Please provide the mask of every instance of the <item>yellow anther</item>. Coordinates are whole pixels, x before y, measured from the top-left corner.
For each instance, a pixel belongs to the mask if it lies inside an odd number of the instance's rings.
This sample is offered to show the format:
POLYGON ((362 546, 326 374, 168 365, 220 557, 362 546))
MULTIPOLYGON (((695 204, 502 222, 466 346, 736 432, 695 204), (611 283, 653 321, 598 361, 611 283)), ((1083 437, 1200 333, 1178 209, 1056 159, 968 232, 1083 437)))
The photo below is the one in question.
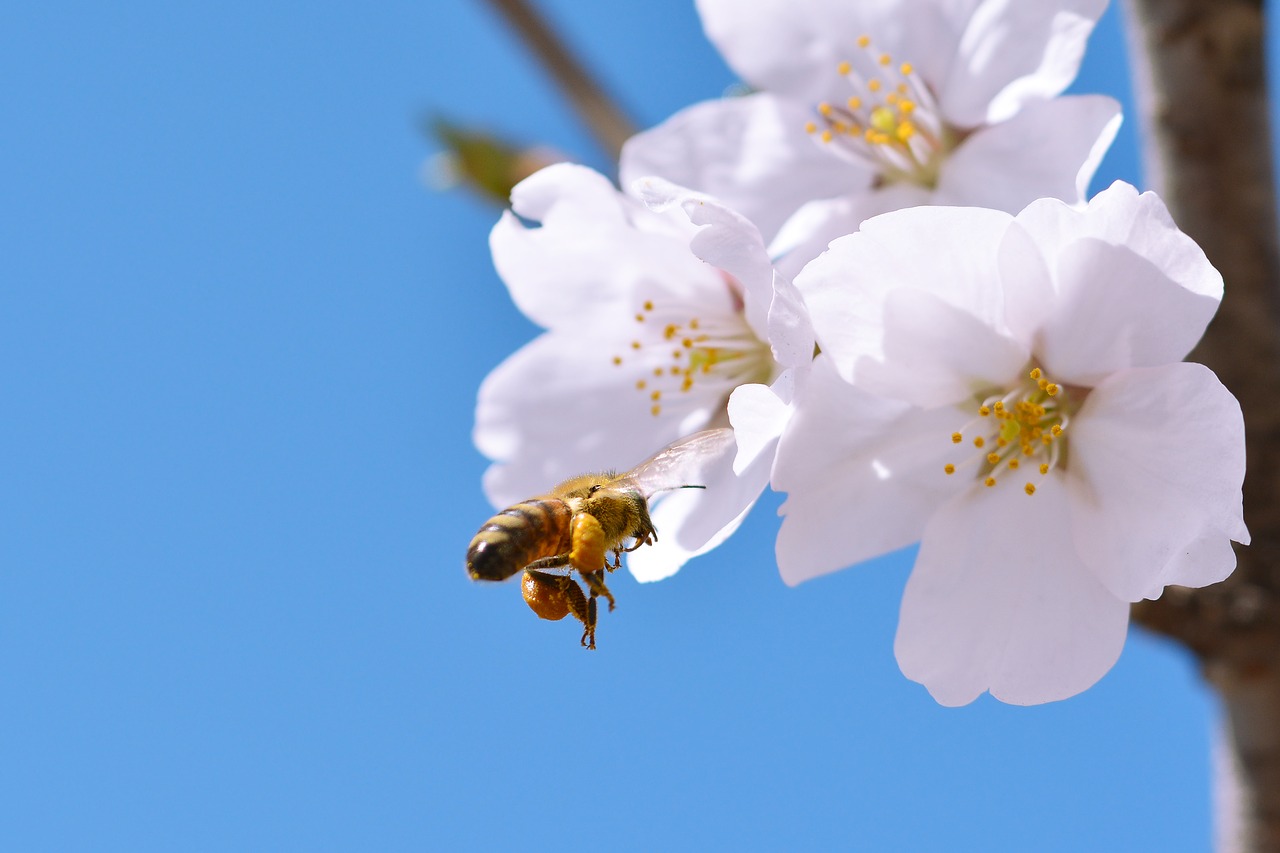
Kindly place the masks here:
POLYGON ((820 137, 823 143, 830 143, 833 138, 832 132, 828 130, 824 130, 820 137))
POLYGON ((651 407, 651 414, 654 416, 658 416, 661 410, 661 406, 655 405, 651 407))
POLYGON ((910 122, 902 122, 895 133, 899 141, 905 142, 915 135, 915 128, 910 122))
POLYGON ((1048 380, 1043 378, 1037 379, 1037 385, 1040 390, 1045 390, 1049 384, 1048 380))
POLYGON ((699 320, 696 318, 691 318, 689 325, 690 329, 695 330, 699 329, 699 320))
POLYGON ((636 314, 634 319, 638 322, 643 322, 645 318, 643 314, 636 314))
POLYGON ((862 99, 858 96, 852 96, 848 98, 847 103, 849 109, 855 111, 861 109, 862 105, 862 99))
POLYGON ((658 368, 654 368, 653 373, 654 377, 660 377, 663 375, 663 371, 660 367, 658 368))
POLYGON ((856 43, 859 48, 864 48, 868 47, 871 41, 868 35, 862 35, 857 38, 856 43))
POLYGON ((975 447, 980 448, 984 447, 985 441, 982 435, 974 438, 973 442, 975 447))
POLYGON ((674 376, 674 375, 678 375, 682 372, 680 367, 676 366, 669 367, 670 374, 674 376))
POLYGON ((991 412, 990 408, 984 405, 979 408, 979 414, 984 417, 990 416, 991 412))
POLYGON ((1047 475, 1050 467, 1048 463, 1043 463, 1039 466, 1039 470, 1042 475, 1047 475))
POLYGON ((641 350, 642 346, 641 342, 637 341, 633 341, 631 345, 632 349, 637 350, 641 350))
POLYGON ((1046 393, 1050 396, 1055 396, 1059 390, 1059 386, 1051 383, 1044 389, 1046 393))
POLYGON ((1034 494, 1036 490, 1035 484, 1029 482, 1025 484, 1024 489, 1027 495, 1029 496, 1034 494))
POLYGON ((624 360, 620 356, 614 356, 612 361, 615 366, 620 366, 624 360))
POLYGON ((820 102, 817 107, 819 113, 825 117, 830 117, 833 109, 829 103, 820 102))
POLYGON ((842 61, 837 65, 837 72, 842 76, 848 75, 852 70, 850 62, 842 61))
POLYGON ((650 395, 651 400, 656 401, 661 398, 661 390, 654 390, 650 395))
POLYGON ((984 480, 984 485, 987 487, 992 487, 995 485, 996 481, 994 477, 989 477, 984 480))
POLYGON ((1000 457, 999 453, 995 452, 991 452, 986 457, 989 464, 994 465, 1000 461, 1000 457))
POLYGON ((947 475, 954 474, 955 470, 955 466, 949 463, 944 466, 944 470, 947 475))
POLYGON ((1063 431, 1061 424, 1056 424, 1051 427, 1050 431, 1053 437, 1057 437, 1061 435, 1063 431))
POLYGON ((1003 413, 1005 408, 1003 401, 996 401, 993 407, 995 412, 999 413, 1003 413))
POLYGON ((880 80, 873 78, 867 82, 868 90, 874 93, 880 91, 882 87, 882 84, 880 80))
POLYGON ((636 382, 636 390, 643 390, 646 388, 647 384, 646 380, 641 379, 636 382))
POLYGON ((654 303, 652 301, 646 300, 643 305, 644 311, 652 311, 654 307, 654 303))
POLYGON ((1039 380, 1042 375, 1041 369, 1037 367, 1032 369, 1029 374, 1029 377, 1033 380, 1039 380))
POLYGON ((908 62, 903 62, 900 67, 900 73, 904 76, 908 76, 912 74, 914 70, 912 64, 908 62))
POLYGON ((673 339, 680 329, 674 324, 668 324, 664 329, 663 336, 664 334, 664 339, 669 340, 673 339))
POLYGON ((902 114, 909 115, 915 110, 916 106, 914 102, 904 98, 898 102, 898 107, 902 114))
POLYGON ((689 391, 693 385, 693 379, 689 376, 685 376, 682 382, 681 390, 685 392, 689 391))
POLYGON ((952 442, 957 444, 961 442, 963 438, 962 434, 958 432, 954 432, 951 437, 952 442))
POLYGON ((889 66, 892 62, 891 56, 888 54, 883 54, 877 59, 878 63, 882 66, 889 66))
POLYGON ((1011 458, 1008 463, 1008 467, 1012 470, 1016 470, 1020 464, 1019 460, 1016 458, 1011 458))
POLYGON ((817 126, 814 122, 810 121, 804 125, 804 129, 806 133, 811 134, 815 133, 817 130, 817 126))
POLYGON ((687 349, 692 347, 694 343, 692 339, 686 337, 682 341, 682 346, 687 349))

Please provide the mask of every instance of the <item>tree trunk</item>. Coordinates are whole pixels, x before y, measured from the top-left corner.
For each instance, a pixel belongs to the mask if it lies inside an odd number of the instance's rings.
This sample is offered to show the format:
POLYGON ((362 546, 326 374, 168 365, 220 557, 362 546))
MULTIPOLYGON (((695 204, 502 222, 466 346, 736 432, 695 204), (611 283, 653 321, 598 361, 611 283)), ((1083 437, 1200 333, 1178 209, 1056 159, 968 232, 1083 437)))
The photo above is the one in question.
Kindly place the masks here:
POLYGON ((1261 0, 1128 0, 1130 39, 1149 185, 1162 195, 1179 227, 1197 241, 1225 279, 1225 295, 1220 311, 1190 359, 1209 365, 1242 402, 1249 464, 1244 485, 1244 511, 1253 544, 1238 550, 1239 567, 1227 582, 1197 591, 1171 587, 1160 600, 1134 605, 1135 621, 1186 644, 1201 660, 1205 676, 1221 695, 1225 719, 1224 748, 1231 751, 1221 763, 1237 776, 1229 786, 1240 793, 1232 816, 1218 816, 1231 833, 1221 841, 1226 851, 1280 853, 1280 487, 1280 265, 1264 51, 1264 20, 1261 0))

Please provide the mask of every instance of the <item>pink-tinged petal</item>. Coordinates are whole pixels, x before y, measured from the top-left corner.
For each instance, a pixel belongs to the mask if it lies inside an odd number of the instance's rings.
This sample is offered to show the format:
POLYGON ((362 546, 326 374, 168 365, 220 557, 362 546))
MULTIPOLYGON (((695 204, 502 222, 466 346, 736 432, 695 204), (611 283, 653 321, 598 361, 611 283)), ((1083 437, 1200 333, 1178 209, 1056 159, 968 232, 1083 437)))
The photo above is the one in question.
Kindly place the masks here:
POLYGON ((744 310, 748 323, 760 339, 768 339, 767 316, 774 294, 774 270, 761 235, 753 223, 717 200, 656 177, 646 177, 635 182, 632 189, 654 212, 663 212, 678 206, 698 230, 692 237, 689 248, 694 255, 712 266, 732 275, 743 286, 744 310))
POLYGON ((544 169, 519 184, 512 193, 516 215, 541 223, 540 227, 528 227, 515 215, 506 212, 491 234, 490 243, 496 267, 519 309, 542 327, 579 329, 601 321, 622 323, 635 314, 637 301, 657 295, 724 291, 718 274, 690 254, 688 245, 695 229, 680 213, 665 217, 647 210, 641 203, 618 192, 600 175, 582 167, 562 164, 544 169))
POLYGON ((1200 247, 1177 228, 1161 199, 1151 191, 1139 195, 1131 185, 1118 181, 1089 201, 1085 210, 1077 210, 1056 199, 1046 198, 1033 202, 1017 215, 1018 222, 1032 235, 1046 257, 1052 259, 1067 245, 1083 237, 1092 237, 1117 246, 1124 246, 1153 263, 1171 280, 1194 293, 1221 300, 1223 292, 1223 278, 1208 261, 1200 247))
POLYGON ((628 567, 637 580, 644 582, 660 580, 673 575, 687 560, 713 549, 735 531, 767 485, 771 460, 766 457, 759 458, 740 475, 733 472, 734 449, 731 445, 723 456, 711 461, 706 470, 705 489, 683 489, 660 496, 650 513, 658 535, 656 543, 639 549, 627 557, 628 567))
POLYGON ((950 154, 943 167, 933 204, 983 206, 1016 214, 1036 199, 1050 197, 1082 204, 1091 178, 1121 124, 1120 104, 1110 97, 1091 95, 1056 98, 1029 104, 1007 121, 978 129, 950 154))
POLYGON ((944 466, 956 452, 949 437, 966 416, 955 409, 923 411, 864 393, 840 380, 825 354, 819 356, 797 396, 794 411, 779 442, 772 487, 788 494, 777 544, 778 563, 784 582, 792 585, 898 549, 917 541, 931 512, 946 499, 969 485, 961 477, 945 475, 944 466))
POLYGON ((715 197, 753 221, 769 240, 788 216, 806 201, 867 188, 873 176, 868 169, 852 164, 827 151, 804 131, 806 123, 812 120, 811 107, 781 100, 763 92, 743 97, 704 102, 682 110, 663 123, 630 139, 624 147, 620 159, 620 184, 626 188, 645 176, 656 175, 715 197))
POLYGON ((1070 445, 1068 481, 1071 491, 1070 520, 1076 548, 1092 571, 1117 597, 1130 601, 1157 597, 1166 584, 1198 586, 1218 580, 1229 572, 1226 539, 1247 543, 1249 538, 1243 521, 1241 489, 1245 470, 1243 421, 1238 402, 1208 368, 1192 362, 1120 372, 1094 388, 1066 432, 1070 445))
POLYGON ((1063 520, 1067 511, 1065 488, 1052 476, 1030 497, 1013 483, 999 483, 993 488, 976 487, 946 503, 929 521, 915 566, 904 593, 895 645, 896 657, 905 676, 924 685, 939 704, 954 706, 968 704, 986 690, 1005 703, 1029 705, 1064 699, 1091 687, 1119 659, 1127 629, 1128 605, 1108 592, 1074 554, 1070 533, 1063 520))
POLYGON ((1094 238, 1083 238, 1062 247, 1050 264, 1057 291, 1055 302, 1040 331, 1035 349, 1040 360, 1054 382, 1091 386, 1118 370, 1179 362, 1199 339, 1218 306, 1217 298, 1194 293, 1166 277, 1155 264, 1125 246, 1116 246, 1094 238))
POLYGON ((495 506, 504 506, 546 491, 565 478, 593 470, 626 470, 674 439, 702 428, 719 408, 721 401, 686 397, 664 407, 660 417, 650 415, 650 399, 621 377, 608 355, 615 341, 589 338, 568 342, 563 335, 544 334, 513 354, 486 377, 480 388, 473 439, 481 452, 495 461, 484 476, 484 492, 495 506))
POLYGON ((1007 120, 1028 102, 1050 98, 1061 93, 1075 78, 1089 35, 1108 0, 1062 0, 1051 5, 1015 0, 984 0, 973 14, 960 41, 955 61, 944 81, 939 101, 948 120, 957 127, 973 127, 1007 120))
POLYGON ((864 222, 860 232, 834 241, 827 252, 807 265, 795 280, 808 305, 820 347, 832 356, 840 375, 874 393, 930 408, 962 401, 984 386, 1004 384, 1022 368, 1029 355, 1005 327, 1004 294, 1000 276, 999 247, 1012 218, 1006 213, 970 208, 921 208, 889 213, 864 222))

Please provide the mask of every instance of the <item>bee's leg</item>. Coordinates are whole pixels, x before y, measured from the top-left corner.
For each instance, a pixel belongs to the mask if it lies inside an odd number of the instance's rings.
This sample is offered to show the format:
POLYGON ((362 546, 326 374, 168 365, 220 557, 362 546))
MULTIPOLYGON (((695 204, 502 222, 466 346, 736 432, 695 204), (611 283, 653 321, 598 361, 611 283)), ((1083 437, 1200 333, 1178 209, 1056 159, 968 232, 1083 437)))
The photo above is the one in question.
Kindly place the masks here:
POLYGON ((530 571, 544 569, 550 569, 563 568, 570 565, 570 554, 567 553, 541 559, 527 565, 525 568, 530 571))
POLYGON ((597 605, 594 593, 586 602, 587 616, 583 621, 584 625, 584 631, 580 644, 593 651, 596 647, 595 640, 595 633, 597 614, 597 605))
POLYGON ((591 594, 592 601, 598 596, 602 595, 609 601, 609 611, 615 610, 615 601, 613 596, 605 584, 603 571, 597 572, 588 572, 582 573, 582 577, 586 582, 591 594))

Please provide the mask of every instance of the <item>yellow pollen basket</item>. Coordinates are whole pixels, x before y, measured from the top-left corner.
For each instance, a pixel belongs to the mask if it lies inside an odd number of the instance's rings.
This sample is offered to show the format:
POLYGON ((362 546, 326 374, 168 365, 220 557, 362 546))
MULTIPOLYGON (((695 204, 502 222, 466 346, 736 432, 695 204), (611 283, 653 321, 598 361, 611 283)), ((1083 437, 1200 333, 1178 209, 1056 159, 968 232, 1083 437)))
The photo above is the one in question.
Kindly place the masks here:
MULTIPOLYGON (((1030 383, 1021 384, 999 398, 989 397, 977 405, 977 417, 963 430, 951 434, 951 443, 958 445, 962 443, 966 431, 977 432, 972 439, 972 446, 980 450, 992 442, 997 449, 973 455, 967 462, 946 464, 943 471, 949 476, 968 463, 977 466, 975 476, 988 488, 996 486, 1005 472, 1019 470, 1024 461, 1036 468, 1043 478, 1061 461, 1068 422, 1066 402, 1061 395, 1061 386, 1047 380, 1040 368, 1034 368, 1027 373, 1030 383)), ((1026 482, 1023 491, 1030 497, 1038 489, 1034 483, 1026 482)))

